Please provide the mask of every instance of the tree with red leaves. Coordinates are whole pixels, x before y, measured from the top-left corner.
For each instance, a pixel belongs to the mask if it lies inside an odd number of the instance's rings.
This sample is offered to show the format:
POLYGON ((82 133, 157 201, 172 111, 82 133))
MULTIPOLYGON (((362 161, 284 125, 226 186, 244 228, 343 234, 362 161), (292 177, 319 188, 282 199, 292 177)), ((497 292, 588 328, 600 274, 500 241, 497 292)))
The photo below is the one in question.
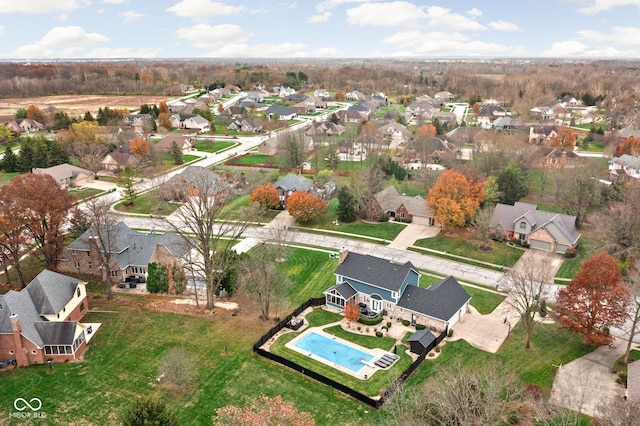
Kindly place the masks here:
POLYGON ((270 182, 265 185, 258 185, 252 192, 249 198, 249 204, 258 203, 260 206, 268 208, 273 208, 277 206, 280 202, 279 195, 277 190, 270 182))
POLYGON ((621 273, 615 258, 605 252, 600 252, 585 260, 582 264, 581 268, 569 285, 560 290, 554 308, 557 319, 575 332, 583 335, 583 343, 587 345, 610 345, 614 338, 608 334, 606 328, 623 324, 626 318, 626 311, 629 300, 629 290, 627 285, 621 282, 621 273))
POLYGON ((557 134, 551 139, 550 144, 551 147, 561 147, 569 151, 573 151, 577 140, 575 132, 569 127, 564 126, 559 129, 557 134))
POLYGON ((345 305, 344 310, 344 314, 347 321, 354 322, 358 321, 360 317, 360 312, 359 308, 355 303, 353 300, 351 301, 345 305))
POLYGON ((633 136, 629 136, 629 137, 625 139, 622 143, 616 150, 616 154, 618 157, 625 154, 637 157, 640 155, 640 139, 633 136))
POLYGON ((306 222, 321 214, 326 210, 327 204, 325 200, 320 199, 314 195, 303 191, 297 191, 288 197, 286 203, 289 214, 301 222, 306 222))
POLYGON ((314 426, 315 422, 309 413, 300 412, 288 402, 282 400, 282 397, 278 395, 274 398, 266 397, 262 397, 255 400, 249 405, 241 408, 232 405, 221 408, 216 411, 217 415, 213 420, 215 425, 236 426, 245 426, 249 425, 262 426, 278 426, 282 425, 297 426, 314 426))

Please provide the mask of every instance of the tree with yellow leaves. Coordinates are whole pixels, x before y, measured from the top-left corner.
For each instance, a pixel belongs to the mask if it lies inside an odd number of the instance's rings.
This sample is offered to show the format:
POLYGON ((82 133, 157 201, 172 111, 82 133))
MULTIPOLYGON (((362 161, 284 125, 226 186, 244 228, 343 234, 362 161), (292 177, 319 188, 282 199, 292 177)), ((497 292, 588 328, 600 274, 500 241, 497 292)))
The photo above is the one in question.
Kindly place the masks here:
POLYGON ((570 128, 563 125, 558 131, 558 133, 551 139, 550 144, 551 147, 561 147, 569 151, 573 151, 575 146, 576 140, 576 135, 574 131, 570 128))
POLYGON ((460 227, 471 221, 478 210, 484 195, 484 192, 481 181, 471 184, 463 174, 453 170, 448 170, 440 175, 433 188, 429 189, 428 205, 435 213, 435 220, 441 223, 443 227, 447 228, 460 227))

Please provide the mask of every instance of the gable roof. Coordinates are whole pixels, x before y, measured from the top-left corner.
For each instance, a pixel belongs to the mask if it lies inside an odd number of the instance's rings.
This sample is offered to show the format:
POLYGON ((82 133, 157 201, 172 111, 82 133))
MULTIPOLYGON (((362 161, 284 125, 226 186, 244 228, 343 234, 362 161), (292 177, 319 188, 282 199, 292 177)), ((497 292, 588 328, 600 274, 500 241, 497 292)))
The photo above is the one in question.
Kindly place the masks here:
POLYGON ((567 240, 575 244, 581 235, 575 229, 576 216, 538 210, 537 205, 520 202, 516 202, 513 206, 499 203, 496 206, 490 222, 490 227, 495 228, 499 227, 505 230, 514 230, 515 224, 519 219, 524 217, 532 226, 531 233, 544 227, 551 222, 555 224, 567 240))
POLYGON ((420 194, 413 197, 399 194, 395 186, 390 185, 373 196, 384 211, 395 211, 403 205, 411 215, 427 217, 434 215, 426 208, 425 200, 420 194))
POLYGON ((419 342, 423 348, 427 348, 430 344, 436 340, 436 337, 428 330, 418 330, 406 339, 409 342, 419 342))
POLYGON ((435 318, 445 321, 447 321, 466 303, 472 298, 469 295, 453 276, 450 276, 426 289, 414 286, 407 286, 400 299, 397 304, 397 306, 435 318))
MULTIPOLYGON (((147 234, 130 229, 125 223, 120 222, 111 226, 112 237, 109 242, 111 255, 111 260, 119 267, 123 269, 130 265, 147 265, 158 245, 162 245, 176 257, 183 257, 190 249, 182 237, 174 233, 168 232, 161 235, 153 235, 147 234)), ((67 250, 74 250, 89 251, 89 241, 96 236, 95 228, 90 228, 68 246, 67 250)))
POLYGON ((44 270, 33 279, 25 289, 29 294, 37 310, 40 315, 46 315, 57 314, 74 296, 80 280, 70 277, 48 270, 44 270))
POLYGON ((267 108, 265 112, 265 114, 269 116, 275 114, 279 114, 277 115, 284 116, 295 115, 295 111, 291 108, 284 107, 280 105, 276 104, 273 104, 267 108))
POLYGON ((313 189, 314 185, 313 180, 305 177, 298 174, 290 174, 274 183, 273 186, 276 188, 280 188, 285 191, 309 191, 313 189))
POLYGON ((375 286, 384 289, 392 291, 399 291, 408 276, 412 272, 418 274, 417 270, 409 261, 403 265, 397 264, 381 258, 349 252, 344 260, 338 267, 335 272, 336 275, 341 275, 347 279, 351 279, 375 286))
POLYGON ((186 146, 191 145, 192 137, 178 134, 170 134, 166 136, 155 144, 155 148, 165 150, 171 150, 173 142, 176 142, 179 148, 182 149, 186 146))
POLYGON ((344 300, 348 300, 356 294, 357 292, 351 285, 345 282, 346 283, 340 283, 333 286, 323 293, 328 293, 334 291, 340 295, 344 300))
POLYGON ((34 174, 46 174, 52 176, 57 182, 61 181, 65 179, 71 179, 76 178, 79 174, 84 174, 92 176, 94 172, 66 163, 62 164, 58 165, 47 168, 35 168, 33 171, 34 174))
POLYGON ((4 295, 0 295, 0 333, 12 333, 11 314, 16 315, 19 321, 22 335, 40 348, 46 344, 72 344, 77 325, 76 321, 54 321, 50 322, 43 318, 43 315, 58 313, 74 296, 79 280, 50 271, 45 269, 21 291, 10 291, 4 295))
POLYGON ((618 164, 624 167, 630 167, 640 171, 640 158, 632 156, 627 154, 623 154, 623 155, 619 157, 615 157, 610 160, 610 164, 618 164))

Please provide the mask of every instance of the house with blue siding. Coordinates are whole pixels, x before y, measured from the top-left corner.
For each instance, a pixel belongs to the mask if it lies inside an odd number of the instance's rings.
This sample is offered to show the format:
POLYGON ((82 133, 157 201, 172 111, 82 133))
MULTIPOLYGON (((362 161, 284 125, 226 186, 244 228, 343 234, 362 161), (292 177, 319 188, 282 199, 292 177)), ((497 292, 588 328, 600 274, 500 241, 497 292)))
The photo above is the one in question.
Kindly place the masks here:
POLYGON ((335 272, 336 284, 324 292, 327 306, 342 310, 349 303, 357 303, 362 311, 378 315, 387 316, 398 321, 407 320, 414 324, 421 324, 432 330, 439 332, 450 328, 457 323, 468 310, 469 302, 471 298, 455 278, 451 276, 425 289, 419 287, 420 273, 412 263, 398 264, 375 256, 353 253, 343 250, 339 256, 339 265, 335 272))

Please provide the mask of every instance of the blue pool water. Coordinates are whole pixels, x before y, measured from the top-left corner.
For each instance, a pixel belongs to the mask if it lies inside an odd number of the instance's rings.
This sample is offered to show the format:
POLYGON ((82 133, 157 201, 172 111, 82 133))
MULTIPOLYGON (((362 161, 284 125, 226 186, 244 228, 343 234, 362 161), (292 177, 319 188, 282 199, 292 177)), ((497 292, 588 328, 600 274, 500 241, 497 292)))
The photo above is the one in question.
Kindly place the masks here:
POLYGON ((313 332, 311 332, 295 343, 294 346, 302 350, 324 359, 330 363, 335 363, 357 374, 365 365, 363 362, 370 362, 374 357, 371 355, 341 343, 341 342, 323 336, 313 332))

